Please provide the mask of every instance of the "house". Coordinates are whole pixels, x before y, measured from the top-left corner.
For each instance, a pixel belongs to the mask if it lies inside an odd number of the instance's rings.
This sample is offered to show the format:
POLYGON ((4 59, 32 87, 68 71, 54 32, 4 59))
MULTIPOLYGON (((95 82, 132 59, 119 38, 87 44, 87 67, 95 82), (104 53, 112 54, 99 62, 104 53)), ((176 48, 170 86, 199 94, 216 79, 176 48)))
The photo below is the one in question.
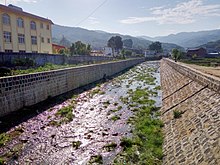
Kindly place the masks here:
POLYGON ((117 53, 115 50, 113 54, 113 49, 110 47, 106 47, 108 46, 104 47, 104 56, 107 56, 112 57, 118 54, 117 53))
POLYGON ((192 49, 187 49, 187 51, 186 55, 189 57, 194 57, 192 56, 196 55, 196 57, 205 57, 207 53, 206 49, 204 48, 194 48, 192 49))
POLYGON ((51 39, 52 41, 51 25, 54 23, 50 20, 36 15, 34 15, 30 13, 24 12, 22 8, 12 5, 5 6, 0 4, 0 52, 20 52, 25 53, 23 52, 32 53, 52 53, 52 46, 51 39))
POLYGON ((60 50, 62 49, 66 49, 66 47, 64 46, 52 43, 52 46, 53 54, 59 54, 60 50))
POLYGON ((102 50, 92 50, 90 55, 93 56, 103 56, 104 55, 102 50))

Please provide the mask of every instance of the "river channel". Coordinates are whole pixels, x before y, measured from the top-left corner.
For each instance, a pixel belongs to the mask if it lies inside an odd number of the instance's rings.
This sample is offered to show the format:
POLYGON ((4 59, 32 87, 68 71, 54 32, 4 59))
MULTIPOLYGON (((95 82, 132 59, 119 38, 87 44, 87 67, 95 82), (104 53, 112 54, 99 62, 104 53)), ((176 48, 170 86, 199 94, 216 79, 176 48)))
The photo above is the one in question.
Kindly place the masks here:
POLYGON ((145 62, 136 66, 121 74, 103 83, 97 85, 93 88, 76 95, 59 104, 55 105, 24 122, 23 122, 7 131, 8 134, 15 134, 12 139, 0 148, 0 157, 5 160, 7 164, 52 164, 56 165, 61 164, 83 165, 88 164, 99 164, 93 160, 100 156, 102 160, 102 164, 113 164, 113 161, 117 154, 124 150, 120 144, 122 137, 131 137, 133 128, 132 124, 128 123, 127 120, 135 114, 132 110, 140 105, 129 105, 129 91, 133 91, 137 89, 147 89, 151 91, 150 99, 155 100, 155 106, 160 107, 162 106, 160 84, 160 63, 157 61, 145 62), (71 120, 64 120, 58 111, 64 107, 70 107, 73 116, 68 118, 71 120), (153 81, 148 83, 140 77, 145 75, 143 73, 147 74, 153 77, 153 81), (116 144, 112 150, 106 147, 107 144, 116 144))

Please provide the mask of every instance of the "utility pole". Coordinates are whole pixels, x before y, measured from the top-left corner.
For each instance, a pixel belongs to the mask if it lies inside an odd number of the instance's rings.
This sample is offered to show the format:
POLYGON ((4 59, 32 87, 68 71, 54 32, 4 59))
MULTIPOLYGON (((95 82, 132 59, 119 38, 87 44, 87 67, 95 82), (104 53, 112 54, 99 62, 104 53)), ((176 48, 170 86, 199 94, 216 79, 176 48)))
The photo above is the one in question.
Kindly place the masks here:
POLYGON ((7 0, 5 0, 5 7, 7 4, 7 0))

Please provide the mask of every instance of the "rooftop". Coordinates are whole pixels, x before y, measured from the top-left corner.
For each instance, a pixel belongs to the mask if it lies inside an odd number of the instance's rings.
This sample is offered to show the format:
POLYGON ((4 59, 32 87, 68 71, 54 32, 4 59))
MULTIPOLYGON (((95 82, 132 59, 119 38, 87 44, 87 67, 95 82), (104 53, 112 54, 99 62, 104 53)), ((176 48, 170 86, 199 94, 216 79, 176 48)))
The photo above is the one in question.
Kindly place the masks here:
POLYGON ((26 16, 41 20, 41 21, 45 21, 50 23, 53 24, 53 22, 49 19, 38 16, 30 13, 24 12, 22 8, 12 5, 11 4, 7 6, 3 5, 0 4, 0 9, 4 11, 12 12, 23 16, 26 16))

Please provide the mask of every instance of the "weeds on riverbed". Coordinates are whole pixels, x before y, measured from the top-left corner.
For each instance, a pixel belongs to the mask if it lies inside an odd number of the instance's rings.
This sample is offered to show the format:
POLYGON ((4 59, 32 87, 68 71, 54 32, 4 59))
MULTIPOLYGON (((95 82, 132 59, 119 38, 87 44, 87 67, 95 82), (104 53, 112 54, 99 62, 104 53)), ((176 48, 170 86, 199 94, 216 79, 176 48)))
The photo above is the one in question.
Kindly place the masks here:
POLYGON ((163 125, 162 121, 158 119, 153 119, 151 116, 153 112, 156 109, 153 107, 141 107, 137 113, 135 118, 133 119, 134 129, 132 132, 133 135, 132 138, 123 138, 120 145, 124 148, 124 151, 119 155, 117 157, 114 162, 116 164, 125 163, 123 162, 128 162, 131 164, 161 164, 162 162, 162 156, 163 158, 162 150, 163 136, 161 128, 163 125))
POLYGON ((120 117, 116 115, 114 116, 113 117, 112 115, 111 120, 116 121, 120 119, 120 117))
POLYGON ((103 160, 101 155, 94 155, 96 156, 91 156, 89 163, 90 164, 96 163, 99 164, 103 164, 103 160))
POLYGON ((66 106, 68 107, 64 107, 58 110, 56 114, 57 115, 65 118, 67 122, 68 122, 72 121, 74 116, 72 112, 73 107, 71 106, 66 106))
POLYGON ((14 129, 16 130, 9 132, 11 133, 1 133, 0 136, 0 147, 5 146, 3 145, 7 145, 5 144, 10 141, 14 138, 18 136, 25 131, 23 129, 22 127, 18 127, 16 128, 14 129))
POLYGON ((10 142, 11 137, 10 139, 10 136, 5 133, 1 133, 0 136, 0 147, 4 146, 9 140, 10 142))
POLYGON ((73 148, 78 149, 82 143, 81 141, 73 141, 72 144, 73 148))
POLYGON ((117 147, 117 144, 113 142, 111 143, 110 143, 104 146, 103 148, 105 149, 109 152, 113 150, 117 147))
MULTIPOLYGON (((123 148, 123 152, 118 155, 114 161, 114 165, 125 164, 147 164, 149 165, 162 164, 163 153, 162 152, 163 135, 162 131, 163 123, 158 117, 160 112, 158 112, 159 108, 154 106, 155 101, 148 98, 151 96, 156 96, 157 92, 152 90, 146 89, 137 88, 136 90, 129 90, 127 94, 130 96, 127 99, 121 98, 122 101, 129 103, 128 107, 131 107, 133 112, 134 112, 134 116, 129 119, 128 123, 133 125, 132 134, 132 138, 122 138, 120 144, 123 148)), ((143 74, 136 75, 136 80, 143 81, 148 84, 153 85, 155 79, 152 75, 147 73, 143 74)), ((160 88, 158 86, 155 90, 160 88)))

